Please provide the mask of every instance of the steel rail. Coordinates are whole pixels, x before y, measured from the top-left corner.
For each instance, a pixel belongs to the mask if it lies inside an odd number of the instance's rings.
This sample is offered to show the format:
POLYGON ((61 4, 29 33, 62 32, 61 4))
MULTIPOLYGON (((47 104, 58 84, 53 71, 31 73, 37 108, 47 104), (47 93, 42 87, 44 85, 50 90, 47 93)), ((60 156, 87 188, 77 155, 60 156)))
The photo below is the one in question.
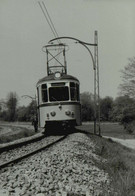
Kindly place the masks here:
POLYGON ((5 162, 1 164, 0 165, 0 171, 3 167, 4 168, 11 164, 17 163, 22 160, 39 152, 41 152, 41 151, 46 149, 50 147, 63 140, 68 136, 66 135, 65 135, 61 137, 55 141, 42 147, 37 149, 25 154, 22 156, 20 156, 12 160, 5 162))
POLYGON ((25 145, 33 143, 43 139, 45 136, 46 135, 40 135, 37 137, 32 138, 28 139, 27 137, 27 140, 15 143, 10 144, 2 147, 0 147, 0 153, 2 153, 6 151, 13 150, 11 149, 16 149, 25 145))

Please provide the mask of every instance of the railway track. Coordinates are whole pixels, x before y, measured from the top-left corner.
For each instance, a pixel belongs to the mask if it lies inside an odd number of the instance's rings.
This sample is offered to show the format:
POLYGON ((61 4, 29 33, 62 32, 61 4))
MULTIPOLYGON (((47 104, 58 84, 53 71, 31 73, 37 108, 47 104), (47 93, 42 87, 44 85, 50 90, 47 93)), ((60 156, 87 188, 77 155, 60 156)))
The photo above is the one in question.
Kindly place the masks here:
POLYGON ((19 148, 23 146, 27 146, 25 145, 29 144, 42 140, 45 136, 42 134, 37 135, 35 137, 35 135, 30 137, 29 139, 29 137, 27 138, 16 140, 18 141, 11 142, 8 144, 5 143, 5 144, 0 145, 0 153, 6 152, 10 150, 19 148))
MULTIPOLYGON (((39 142, 45 145, 35 147, 35 143, 33 147, 37 149, 32 150, 27 153, 21 153, 21 156, 14 158, 14 160, 3 163, 0 164, 1 173, 0 178, 0 193, 7 193, 7 195, 15 196, 18 195, 31 195, 36 196, 40 195, 49 196, 65 196, 72 195, 89 196, 91 195, 96 196, 100 194, 105 188, 105 191, 110 191, 110 183, 109 179, 108 174, 99 168, 93 163, 97 162, 101 162, 101 158, 97 155, 94 152, 95 145, 90 138, 84 133, 75 133, 63 136, 50 136, 43 139, 39 142)), ((5 153, 6 154, 8 152, 3 152, 0 156, 5 153)))
POLYGON ((16 163, 22 160, 23 159, 35 154, 50 147, 63 140, 66 138, 66 135, 62 136, 56 136, 44 137, 40 137, 40 140, 35 142, 35 140, 30 144, 26 145, 26 147, 24 143, 23 142, 23 147, 18 147, 19 144, 17 144, 17 148, 16 150, 14 145, 14 149, 10 150, 9 151, 9 147, 4 149, 5 150, 4 152, 0 154, 1 157, 0 162, 0 171, 3 168, 7 167, 8 165, 16 163), (18 157, 18 154, 22 154, 20 155, 18 157), (34 145, 33 143, 34 141, 35 143, 34 145), (34 151, 33 149, 34 147, 34 151))

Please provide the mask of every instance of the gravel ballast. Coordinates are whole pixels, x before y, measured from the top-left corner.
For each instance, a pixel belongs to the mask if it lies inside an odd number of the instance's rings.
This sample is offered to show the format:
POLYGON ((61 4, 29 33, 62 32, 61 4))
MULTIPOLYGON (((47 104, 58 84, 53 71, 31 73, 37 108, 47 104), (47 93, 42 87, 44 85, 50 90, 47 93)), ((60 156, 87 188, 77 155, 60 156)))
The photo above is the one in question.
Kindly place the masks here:
POLYGON ((95 149, 95 145, 87 135, 80 133, 75 133, 70 135, 64 140, 45 151, 43 151, 24 160, 19 163, 9 167, 0 171, 0 193, 4 195, 13 195, 17 196, 21 195, 28 196, 54 196, 52 195, 61 196, 67 195, 82 196, 80 195, 94 196, 109 195, 110 191, 110 182, 108 174, 102 170, 95 166, 95 162, 105 162, 105 160, 95 154, 94 149, 95 149))
POLYGON ((33 143, 27 144, 21 147, 20 147, 6 151, 0 154, 0 165, 4 163, 5 162, 13 160, 18 157, 22 156, 33 151, 34 150, 40 149, 41 148, 47 145, 52 143, 61 138, 61 136, 49 136, 51 137, 44 138, 40 140, 33 143))

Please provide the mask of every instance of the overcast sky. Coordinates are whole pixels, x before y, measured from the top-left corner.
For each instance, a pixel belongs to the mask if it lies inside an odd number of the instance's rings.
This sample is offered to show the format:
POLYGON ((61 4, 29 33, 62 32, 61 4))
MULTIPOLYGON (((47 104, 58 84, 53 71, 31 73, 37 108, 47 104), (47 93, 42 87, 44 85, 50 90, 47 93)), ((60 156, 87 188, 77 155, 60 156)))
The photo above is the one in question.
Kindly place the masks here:
MULTIPOLYGON (((121 82, 120 74, 120 70, 124 68, 128 62, 128 58, 135 56, 135 0, 62 0, 44 0, 46 6, 57 31, 60 36, 71 36, 86 42, 93 43, 94 41, 94 31, 98 30, 99 50, 100 84, 100 93, 101 97, 110 96, 114 98, 118 95, 118 87, 121 82)), ((38 1, 34 0, 0 0, 0 99, 5 98, 9 92, 16 92, 20 97, 26 94, 31 96, 35 96, 37 81, 46 75, 46 55, 41 51, 42 46, 47 44, 49 40, 54 38, 52 31, 47 23, 39 6, 38 1)), ((80 80, 81 86, 81 92, 87 91, 93 93, 93 73, 92 62, 89 54, 84 47, 71 41, 64 40, 65 43, 69 44, 69 50, 67 54, 68 74, 75 76, 80 80)), ((21 106, 26 101, 22 98, 20 101, 21 106)), ((94 48, 90 47, 92 53, 94 48)))

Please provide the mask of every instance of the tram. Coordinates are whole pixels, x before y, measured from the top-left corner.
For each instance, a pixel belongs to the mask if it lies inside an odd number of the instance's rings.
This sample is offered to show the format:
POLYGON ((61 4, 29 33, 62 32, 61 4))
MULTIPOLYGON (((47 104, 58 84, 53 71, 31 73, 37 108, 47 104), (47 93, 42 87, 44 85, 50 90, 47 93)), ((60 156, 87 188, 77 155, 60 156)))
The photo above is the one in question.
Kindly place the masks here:
POLYGON ((37 95, 38 99, 37 103, 38 107, 38 117, 39 127, 45 128, 45 132, 49 130, 62 129, 72 128, 76 126, 81 125, 81 115, 80 92, 80 84, 79 80, 75 77, 67 74, 67 68, 65 54, 65 49, 66 45, 62 44, 58 44, 56 45, 49 45, 45 46, 47 57, 47 76, 43 78, 38 81, 36 86, 37 88, 37 95), (60 58, 57 57, 61 54, 63 54, 64 60, 63 64, 60 62, 60 58), (53 59, 55 63, 55 64, 50 63, 53 59), (52 52, 56 52, 57 50, 57 54, 52 54, 52 52))

